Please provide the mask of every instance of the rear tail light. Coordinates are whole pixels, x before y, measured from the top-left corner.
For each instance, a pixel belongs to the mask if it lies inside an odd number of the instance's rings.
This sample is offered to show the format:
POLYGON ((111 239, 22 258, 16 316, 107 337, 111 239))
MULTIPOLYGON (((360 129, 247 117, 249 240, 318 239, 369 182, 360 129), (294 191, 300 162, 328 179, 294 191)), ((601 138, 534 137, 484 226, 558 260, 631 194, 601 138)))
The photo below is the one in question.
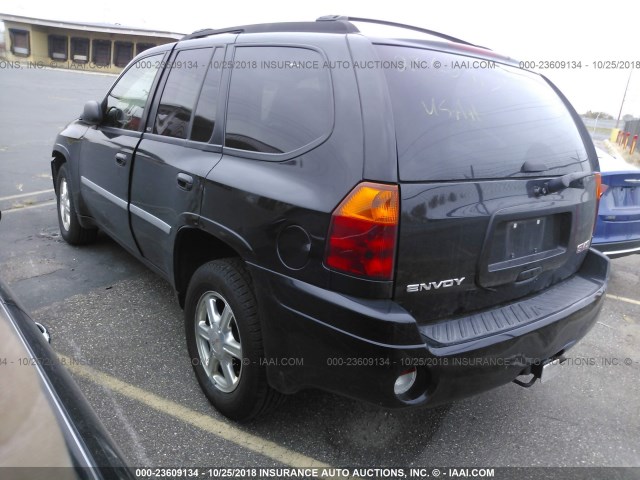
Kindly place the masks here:
POLYGON ((391 280, 393 277, 399 215, 399 199, 397 186, 363 182, 355 187, 333 212, 329 232, 325 262, 329 268, 350 274, 378 280, 391 280))

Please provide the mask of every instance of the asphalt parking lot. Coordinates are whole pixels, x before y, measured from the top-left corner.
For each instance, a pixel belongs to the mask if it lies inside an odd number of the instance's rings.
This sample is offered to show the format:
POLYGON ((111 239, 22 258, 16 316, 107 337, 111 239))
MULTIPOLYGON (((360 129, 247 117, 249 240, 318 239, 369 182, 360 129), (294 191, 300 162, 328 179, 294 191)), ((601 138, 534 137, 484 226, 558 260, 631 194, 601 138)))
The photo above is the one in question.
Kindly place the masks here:
POLYGON ((460 402, 430 410, 388 411, 318 391, 300 392, 269 417, 244 426, 230 423, 211 407, 199 389, 186 352, 181 311, 168 284, 149 271, 102 233, 94 246, 72 248, 59 237, 49 169, 49 154, 56 132, 80 112, 85 100, 100 98, 115 77, 61 71, 20 69, 0 71, 0 210, 0 276, 7 281, 35 319, 50 327, 53 348, 69 363, 73 375, 110 433, 133 466, 279 467, 283 466, 380 467, 472 467, 533 466, 556 467, 640 466, 640 255, 614 260, 608 297, 596 327, 568 355, 574 361, 552 382, 525 389, 512 384, 460 402))

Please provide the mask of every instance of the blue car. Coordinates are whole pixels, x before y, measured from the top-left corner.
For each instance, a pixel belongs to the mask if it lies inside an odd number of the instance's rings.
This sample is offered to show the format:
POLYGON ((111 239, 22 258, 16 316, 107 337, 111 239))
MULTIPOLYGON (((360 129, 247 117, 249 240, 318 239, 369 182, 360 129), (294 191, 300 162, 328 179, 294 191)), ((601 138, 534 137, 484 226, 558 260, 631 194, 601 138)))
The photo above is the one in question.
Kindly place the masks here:
POLYGON ((601 198, 597 218, 597 222, 592 243, 593 247, 611 258, 615 258, 640 252, 640 168, 628 163, 621 158, 613 156, 596 147, 601 170, 603 194, 601 198))

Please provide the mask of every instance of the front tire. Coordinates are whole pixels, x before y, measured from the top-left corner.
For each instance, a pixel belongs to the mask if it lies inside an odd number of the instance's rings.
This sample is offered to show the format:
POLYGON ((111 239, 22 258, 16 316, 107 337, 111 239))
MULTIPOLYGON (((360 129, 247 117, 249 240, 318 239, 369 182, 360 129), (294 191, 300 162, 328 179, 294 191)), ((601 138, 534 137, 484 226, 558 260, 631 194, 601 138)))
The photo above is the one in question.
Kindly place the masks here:
POLYGON ((61 235, 66 242, 72 245, 80 245, 89 243, 94 241, 97 235, 97 229, 86 229, 80 225, 75 207, 71 190, 70 178, 66 164, 63 164, 58 171, 57 180, 57 214, 61 235))
POLYGON ((266 413, 278 404, 282 396, 268 385, 264 363, 260 361, 264 356, 260 323, 250 277, 241 259, 221 259, 204 264, 194 274, 189 284, 185 305, 185 330, 188 350, 196 377, 203 391, 215 408, 228 418, 238 421, 246 421, 266 413))

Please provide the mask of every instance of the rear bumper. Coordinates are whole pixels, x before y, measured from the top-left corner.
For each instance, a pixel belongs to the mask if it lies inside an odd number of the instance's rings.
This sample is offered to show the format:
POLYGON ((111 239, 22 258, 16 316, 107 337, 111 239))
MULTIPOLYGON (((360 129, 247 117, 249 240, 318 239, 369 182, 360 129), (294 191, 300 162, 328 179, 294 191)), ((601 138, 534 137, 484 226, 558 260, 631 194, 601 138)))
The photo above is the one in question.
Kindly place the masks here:
MULTIPOLYGON (((292 393, 306 387, 315 387, 387 407, 432 406, 472 395, 510 382, 518 376, 530 372, 531 367, 563 353, 585 335, 593 325, 602 306, 609 273, 609 263, 606 257, 592 250, 588 254, 581 269, 572 279, 579 278, 582 286, 589 284, 591 289, 565 288, 562 305, 531 319, 507 324, 493 330, 480 331, 464 338, 430 335, 433 331, 418 325, 412 316, 391 300, 363 300, 331 292, 254 266, 252 272, 262 314, 264 343, 269 381, 274 388, 286 393, 292 393), (418 371, 414 387, 399 397, 394 392, 394 383, 399 375, 414 368, 418 371)), ((461 318, 444 321, 440 325, 460 328, 461 318)), ((539 294, 541 302, 548 302, 544 295, 570 281, 570 279, 539 294)))
POLYGON ((600 242, 596 243, 598 239, 595 239, 591 246, 595 249, 606 255, 610 258, 616 258, 636 253, 640 253, 640 239, 629 240, 614 242, 600 242))

